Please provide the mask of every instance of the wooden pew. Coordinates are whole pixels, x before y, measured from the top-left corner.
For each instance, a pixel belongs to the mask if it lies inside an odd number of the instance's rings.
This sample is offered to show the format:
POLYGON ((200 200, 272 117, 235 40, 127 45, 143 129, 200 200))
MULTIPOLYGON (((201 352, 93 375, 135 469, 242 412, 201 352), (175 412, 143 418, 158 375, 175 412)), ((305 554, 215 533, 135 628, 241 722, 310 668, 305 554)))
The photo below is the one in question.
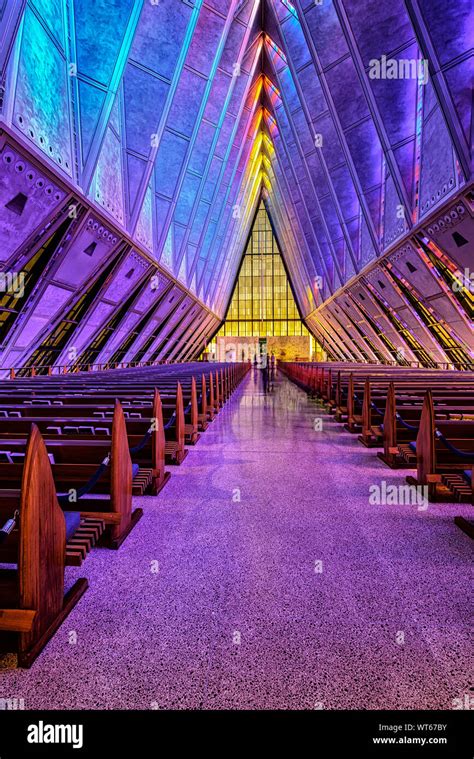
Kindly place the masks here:
MULTIPOLYGON (((162 446, 158 440, 158 436, 164 430, 165 438, 164 455, 171 464, 181 464, 187 454, 185 447, 185 437, 186 431, 182 391, 176 391, 174 403, 162 404, 160 395, 155 387, 152 395, 139 399, 134 395, 127 397, 123 392, 108 396, 104 395, 59 396, 62 405, 40 405, 39 400, 49 400, 44 395, 42 399, 36 396, 35 405, 18 404, 18 396, 11 397, 8 404, 4 402, 8 398, 0 396, 0 430, 3 422, 1 417, 4 412, 8 414, 7 420, 13 422, 12 414, 21 414, 21 418, 44 418, 51 417, 51 426, 55 426, 54 419, 68 417, 73 427, 75 418, 79 418, 82 426, 95 425, 106 431, 115 405, 115 396, 119 394, 123 404, 134 404, 124 406, 126 414, 143 414, 142 423, 130 417, 127 422, 130 431, 148 422, 152 405, 157 408, 159 398, 159 410, 152 411, 152 418, 161 420, 155 429, 152 442, 154 454, 151 463, 154 480, 153 493, 159 492, 169 478, 169 474, 164 471, 164 461, 160 457, 162 446), (101 415, 103 424, 98 425, 101 415)), ((198 418, 195 395, 192 413, 192 421, 187 431, 190 442, 197 442, 198 436, 197 428, 198 418)), ((131 447, 138 442, 130 438, 131 447)), ((141 462, 145 467, 147 462, 141 462)))
MULTIPOLYGON (((473 502, 474 444, 474 374, 470 372, 440 371, 429 369, 417 370, 400 367, 372 367, 348 364, 329 367, 292 365, 281 370, 303 388, 321 399, 339 422, 347 421, 344 427, 352 432, 360 431, 359 441, 369 447, 379 447, 383 441, 384 451, 377 454, 384 462, 393 468, 401 466, 416 468, 416 476, 407 476, 408 484, 427 488, 429 500, 473 502)), ((464 518, 456 517, 454 522, 469 535, 474 538, 474 525, 464 518)))
MULTIPOLYGON (((19 413, 39 420, 48 416, 59 418, 53 405, 59 405, 61 416, 81 417, 82 427, 87 427, 87 416, 102 414, 107 417, 111 412, 107 410, 115 397, 119 397, 127 407, 129 429, 140 426, 134 417, 139 416, 137 404, 146 405, 151 403, 150 393, 155 389, 153 383, 158 378, 156 373, 144 373, 140 376, 134 373, 117 371, 85 378, 78 375, 64 375, 60 377, 44 376, 19 380, 0 389, 0 417, 19 413), (41 418, 33 407, 41 406, 41 418), (74 407, 85 406, 84 413, 74 407), (31 413, 25 408, 26 404, 31 404, 31 413), (131 393, 132 380, 135 393, 131 393), (91 406, 102 411, 92 410, 91 406)), ((200 370, 201 384, 201 397, 197 399, 196 371, 184 371, 180 366, 158 380, 162 389, 162 409, 165 432, 165 457, 171 463, 181 463, 187 453, 183 443, 194 444, 199 438, 199 429, 204 430, 209 420, 222 407, 225 398, 229 397, 231 387, 243 377, 249 367, 225 367, 209 373, 209 391, 204 373, 200 370), (180 391, 171 390, 177 376, 182 376, 187 385, 185 397, 180 383, 180 391)), ((153 492, 157 492, 167 475, 160 478, 155 478, 153 492)), ((78 429, 81 437, 85 436, 84 430, 78 429)), ((132 449, 136 441, 131 440, 132 449)), ((161 469, 157 465, 152 469, 161 469)), ((64 430, 59 426, 59 433, 64 430)))
MULTIPOLYGON (((71 407, 63 407, 66 412, 63 416, 52 417, 31 415, 24 417, 5 418, 0 416, 0 450, 8 449, 8 439, 17 439, 28 434, 31 423, 35 423, 51 445, 57 440, 62 444, 80 442, 85 445, 95 441, 103 441, 104 445, 111 440, 112 418, 100 419, 92 415, 66 416, 71 407)), ((127 435, 133 461, 142 471, 133 476, 134 494, 141 495, 146 491, 138 488, 137 483, 141 477, 149 482, 149 491, 156 495, 170 476, 165 470, 165 453, 164 430, 162 418, 158 416, 160 412, 150 408, 143 409, 147 413, 140 419, 127 420, 127 435), (151 481, 147 470, 151 470, 152 480, 151 481)), ((79 407, 83 410, 88 411, 87 407, 79 407)), ((37 412, 41 413, 42 409, 36 408, 37 412)))
MULTIPOLYGON (((373 382, 368 377, 365 383, 362 411, 362 430, 359 440, 367 447, 379 447, 383 444, 385 435, 385 448, 389 437, 391 446, 397 446, 396 429, 403 431, 404 425, 404 418, 408 420, 405 429, 413 429, 413 424, 418 425, 424 394, 426 390, 426 384, 417 384, 404 381, 396 385, 392 381, 387 385, 386 380, 373 382), (410 422, 409 416, 414 417, 410 422)), ((439 415, 444 415, 448 418, 457 413, 465 413, 470 409, 474 414, 474 397, 472 393, 474 388, 460 388, 442 383, 436 383, 432 381, 431 385, 434 393, 434 398, 439 415)))
MULTIPOLYGON (((123 411, 120 403, 116 400, 112 425, 111 439, 81 441, 78 437, 63 439, 59 436, 45 440, 48 452, 53 454, 55 462, 52 466, 53 475, 57 489, 66 491, 66 495, 59 500, 67 511, 79 511, 83 518, 103 520, 107 527, 103 540, 104 544, 115 549, 119 547, 143 514, 141 507, 132 511, 132 466, 123 411), (109 497, 103 498, 88 494, 85 498, 77 498, 78 489, 86 485, 97 472, 101 461, 102 477, 93 485, 92 494, 104 494, 109 497)), ((11 487, 17 487, 22 475, 23 464, 0 462, 0 480, 11 487)), ((18 453, 25 452, 25 439, 8 436, 0 440, 0 449, 18 453)), ((152 475, 151 469, 145 476, 151 481, 152 475)))
POLYGON ((429 389, 425 394, 418 433, 415 440, 410 444, 416 455, 416 477, 408 476, 409 484, 428 485, 429 500, 437 501, 462 499, 465 495, 468 501, 472 501, 472 481, 468 484, 463 472, 474 463, 474 421, 442 420, 436 419, 432 393, 429 389))
POLYGON ((87 579, 78 579, 68 592, 64 593, 64 570, 66 558, 66 527, 65 518, 56 498, 56 490, 45 446, 38 429, 33 425, 28 441, 22 476, 18 527, 0 547, 0 563, 14 566, 0 569, 0 645, 2 652, 16 652, 19 667, 30 667, 34 661, 88 588, 87 579))
MULTIPOLYGON (((382 442, 384 450, 376 455, 391 468, 402 468, 413 467, 416 462, 416 455, 409 445, 418 432, 425 392, 425 388, 420 387, 409 392, 405 389, 401 391, 395 390, 394 384, 390 383, 387 391, 382 428, 382 442)), ((474 397, 469 389, 464 392, 453 394, 453 390, 447 387, 433 385, 433 399, 436 420, 463 418, 474 418, 474 397)), ((382 403, 378 398, 377 403, 382 403)))

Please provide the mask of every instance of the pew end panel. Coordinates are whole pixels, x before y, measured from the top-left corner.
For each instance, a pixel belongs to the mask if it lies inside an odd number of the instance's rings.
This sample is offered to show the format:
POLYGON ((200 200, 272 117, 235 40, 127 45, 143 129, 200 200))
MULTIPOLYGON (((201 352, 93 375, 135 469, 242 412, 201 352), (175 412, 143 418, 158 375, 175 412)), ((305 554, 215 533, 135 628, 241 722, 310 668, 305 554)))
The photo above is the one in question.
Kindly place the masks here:
POLYGON ((200 411, 198 417, 198 426, 201 431, 205 431, 208 426, 208 416, 207 393, 207 388, 206 377, 204 372, 201 377, 201 406, 200 411))
POLYGON ((191 397, 190 404, 191 408, 190 415, 190 423, 184 425, 185 435, 185 442, 189 445, 195 445, 201 437, 198 431, 199 416, 196 381, 193 375, 191 382, 191 397))
MULTIPOLYGON (((37 427, 33 424, 27 444, 21 487, 18 534, 18 557, 16 577, 12 579, 16 591, 16 604, 8 603, 4 609, 4 598, 9 599, 4 580, 1 585, 0 604, 0 640, 2 649, 9 648, 13 638, 19 667, 29 668, 88 588, 88 581, 83 578, 76 581, 70 590, 64 595, 64 571, 66 560, 66 531, 65 518, 57 500, 55 486, 45 444, 37 427)), ((0 578, 6 578, 3 569, 0 578)))
POLYGON ((121 403, 116 399, 112 428, 111 471, 111 504, 113 512, 120 514, 121 522, 110 529, 109 540, 111 548, 118 549, 135 525, 143 515, 143 510, 139 508, 132 511, 132 463, 130 455, 125 420, 121 403))
POLYGON ((155 387, 153 401, 153 419, 154 429, 152 435, 152 459, 153 475, 152 494, 157 495, 163 488, 170 478, 170 473, 165 470, 165 451, 166 445, 164 425, 161 397, 158 389, 155 387))
POLYGON ((166 456, 170 464, 180 465, 189 452, 185 449, 185 425, 184 412, 183 395, 181 383, 178 380, 176 393, 175 416, 174 434, 173 438, 166 440, 165 449, 166 456))

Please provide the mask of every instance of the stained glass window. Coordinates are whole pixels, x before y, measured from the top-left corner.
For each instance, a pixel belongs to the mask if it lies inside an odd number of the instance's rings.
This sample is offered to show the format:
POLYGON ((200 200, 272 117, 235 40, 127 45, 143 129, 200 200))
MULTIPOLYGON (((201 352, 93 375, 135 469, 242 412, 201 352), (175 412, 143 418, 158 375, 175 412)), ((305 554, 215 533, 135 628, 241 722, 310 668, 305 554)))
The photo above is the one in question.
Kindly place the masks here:
POLYGON ((301 321, 284 265, 263 201, 257 213, 225 322, 217 336, 263 337, 296 335, 307 336, 309 332, 301 321))

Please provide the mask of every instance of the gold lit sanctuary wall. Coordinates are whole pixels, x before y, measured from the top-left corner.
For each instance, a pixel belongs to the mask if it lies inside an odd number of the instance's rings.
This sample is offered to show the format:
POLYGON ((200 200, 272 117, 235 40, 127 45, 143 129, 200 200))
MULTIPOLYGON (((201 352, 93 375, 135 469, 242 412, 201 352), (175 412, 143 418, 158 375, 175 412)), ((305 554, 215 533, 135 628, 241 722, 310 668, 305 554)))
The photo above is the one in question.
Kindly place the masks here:
POLYGON ((266 210, 262 202, 257 214, 253 229, 248 244, 236 286, 225 322, 217 336, 253 337, 294 336, 309 336, 309 332, 301 320, 292 292, 280 252, 278 248, 266 210))

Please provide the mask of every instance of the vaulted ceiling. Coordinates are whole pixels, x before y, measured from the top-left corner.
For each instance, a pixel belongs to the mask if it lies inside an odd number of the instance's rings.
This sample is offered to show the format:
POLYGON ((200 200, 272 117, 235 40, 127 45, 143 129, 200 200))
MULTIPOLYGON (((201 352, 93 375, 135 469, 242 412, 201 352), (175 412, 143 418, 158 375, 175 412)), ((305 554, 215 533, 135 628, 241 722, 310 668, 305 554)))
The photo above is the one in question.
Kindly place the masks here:
POLYGON ((1 161, 0 178, 0 263, 4 271, 0 296, 0 367, 189 358, 197 355, 224 318, 257 205, 262 195, 275 229, 303 318, 331 357, 465 364, 473 359, 472 302, 474 256, 472 168, 472 90, 474 26, 470 0, 97 0, 5 0, 0 6, 1 161))

